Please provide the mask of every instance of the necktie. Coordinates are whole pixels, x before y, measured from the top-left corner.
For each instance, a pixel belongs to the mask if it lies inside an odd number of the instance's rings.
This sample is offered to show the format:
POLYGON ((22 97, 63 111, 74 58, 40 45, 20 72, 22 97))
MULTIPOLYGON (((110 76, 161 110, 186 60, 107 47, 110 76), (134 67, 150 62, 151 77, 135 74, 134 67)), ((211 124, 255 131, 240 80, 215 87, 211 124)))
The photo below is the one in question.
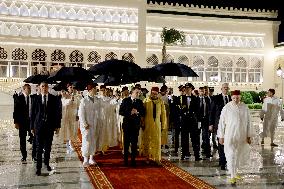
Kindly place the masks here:
POLYGON ((201 97, 201 111, 203 112, 203 116, 205 116, 204 105, 204 99, 205 98, 201 97))
POLYGON ((187 106, 189 109, 190 103, 190 96, 187 96, 187 106))
POLYGON ((26 101, 28 110, 29 108, 29 96, 27 96, 27 100, 26 101))
POLYGON ((153 104, 153 117, 155 121, 156 115, 156 105, 154 101, 153 104))
POLYGON ((47 112, 46 107, 46 98, 47 98, 45 94, 44 97, 43 108, 44 116, 44 120, 46 121, 47 117, 47 113, 46 110, 47 112))
POLYGON ((227 96, 225 96, 225 103, 226 105, 229 101, 227 96))

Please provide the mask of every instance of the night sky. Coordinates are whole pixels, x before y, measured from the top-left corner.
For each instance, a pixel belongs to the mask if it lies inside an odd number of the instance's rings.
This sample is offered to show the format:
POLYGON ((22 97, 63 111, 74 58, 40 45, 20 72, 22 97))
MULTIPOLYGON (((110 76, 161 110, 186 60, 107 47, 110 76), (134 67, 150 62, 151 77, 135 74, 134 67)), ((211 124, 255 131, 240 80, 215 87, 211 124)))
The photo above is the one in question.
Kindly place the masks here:
MULTIPOLYGON (((280 5, 282 4, 281 0, 153 0, 151 1, 158 2, 164 2, 172 3, 187 4, 215 6, 230 7, 241 8, 262 9, 274 10, 278 10, 278 18, 282 23, 279 28, 278 40, 279 44, 280 42, 284 42, 284 6, 280 5)), ((149 4, 150 1, 151 0, 147 0, 149 4)))

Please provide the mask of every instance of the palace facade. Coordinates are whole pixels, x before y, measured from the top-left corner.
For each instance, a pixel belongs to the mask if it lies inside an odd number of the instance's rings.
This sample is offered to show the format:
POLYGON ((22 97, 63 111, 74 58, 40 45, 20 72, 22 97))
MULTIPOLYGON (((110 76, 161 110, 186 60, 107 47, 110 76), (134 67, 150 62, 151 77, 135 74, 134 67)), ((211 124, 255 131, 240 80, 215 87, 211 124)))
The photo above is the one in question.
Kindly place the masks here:
POLYGON ((162 45, 160 35, 163 27, 174 28, 185 32, 186 38, 186 43, 167 47, 167 62, 185 63, 199 74, 199 78, 183 78, 171 77, 167 78, 169 86, 175 87, 188 81, 192 82, 197 86, 206 85, 219 87, 220 83, 229 82, 232 89, 265 91, 269 88, 276 88, 279 96, 283 95, 283 79, 277 77, 276 70, 280 64, 284 69, 284 48, 277 44, 278 28, 280 23, 277 19, 278 11, 265 10, 237 9, 230 7, 210 7, 187 5, 154 3, 143 0, 119 0, 113 1, 109 0, 101 1, 97 0, 73 1, 60 0, 55 2, 50 0, 39 1, 33 0, 22 0, 10 1, 0 0, 0 78, 1 82, 19 83, 25 78, 33 74, 52 72, 62 66, 78 66, 86 68, 105 60, 112 59, 121 59, 134 62, 143 67, 150 67, 162 62, 162 45))

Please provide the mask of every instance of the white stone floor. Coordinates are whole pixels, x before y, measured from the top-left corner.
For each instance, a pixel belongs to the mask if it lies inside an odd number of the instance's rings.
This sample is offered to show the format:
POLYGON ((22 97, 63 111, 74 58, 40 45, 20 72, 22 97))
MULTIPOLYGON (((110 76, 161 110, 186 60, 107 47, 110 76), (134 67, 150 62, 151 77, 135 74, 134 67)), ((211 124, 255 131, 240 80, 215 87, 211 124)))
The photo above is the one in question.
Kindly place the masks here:
MULTIPOLYGON (((64 188, 69 189, 75 189, 80 188, 85 189, 89 189, 93 188, 88 176, 85 171, 75 152, 67 155, 65 147, 55 136, 52 151, 51 166, 53 169, 51 176, 44 168, 42 170, 43 176, 35 176, 35 165, 31 159, 31 144, 26 145, 29 153, 27 164, 22 164, 20 161, 21 157, 19 147, 19 141, 18 134, 12 123, 12 106, 0 106, 0 189, 32 188, 37 189, 45 188, 58 189, 64 188)), ((243 180, 238 183, 236 187, 232 187, 228 182, 228 172, 219 170, 218 163, 218 153, 214 152, 214 157, 210 160, 204 160, 196 163, 193 159, 186 161, 182 161, 177 157, 171 155, 171 151, 163 154, 163 158, 167 159, 187 171, 219 189, 229 189, 233 188, 248 189, 284 189, 284 128, 281 123, 277 131, 277 135, 275 141, 280 146, 272 149, 269 145, 269 138, 265 141, 267 145, 264 146, 258 145, 259 139, 258 117, 254 115, 253 123, 255 127, 256 136, 254 138, 252 148, 252 152, 250 156, 250 165, 240 170, 243 180)))

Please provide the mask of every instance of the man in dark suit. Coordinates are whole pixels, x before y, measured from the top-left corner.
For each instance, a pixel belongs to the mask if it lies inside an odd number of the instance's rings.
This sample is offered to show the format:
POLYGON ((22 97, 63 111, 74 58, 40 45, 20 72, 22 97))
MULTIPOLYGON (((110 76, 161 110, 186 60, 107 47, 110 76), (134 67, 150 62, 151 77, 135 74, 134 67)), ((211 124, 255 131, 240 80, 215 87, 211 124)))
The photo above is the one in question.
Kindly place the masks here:
POLYGON ((26 146, 26 138, 27 134, 30 130, 29 126, 30 122, 30 116, 31 102, 30 95, 31 91, 31 87, 28 83, 23 86, 23 90, 21 94, 15 98, 14 103, 14 111, 13 116, 15 127, 15 128, 19 130, 20 145, 20 149, 22 156, 22 160, 21 158, 22 164, 26 162, 27 155, 26 146))
POLYGON ((180 96, 176 96, 173 97, 171 102, 170 105, 170 119, 173 123, 173 141, 175 150, 174 151, 175 154, 178 155, 179 142, 179 138, 181 131, 182 119, 181 102, 180 97, 181 96, 184 95, 185 91, 185 86, 181 85, 177 88, 179 88, 180 96))
MULTIPOLYGON (((228 83, 223 83, 221 88, 222 92, 221 94, 215 96, 211 104, 211 107, 209 119, 209 130, 212 132, 216 132, 218 128, 219 121, 222 109, 230 100, 231 102, 231 97, 232 96, 228 95, 229 89, 228 83)), ((221 170, 225 170, 226 164, 226 158, 224 152, 224 145, 221 145, 219 142, 219 138, 218 140, 218 144, 219 162, 220 167, 221 165, 221 170)))
POLYGON ((200 132, 198 128, 197 118, 198 108, 198 102, 197 97, 191 94, 194 89, 194 87, 191 83, 187 83, 186 85, 185 83, 185 95, 180 96, 182 116, 181 133, 181 139, 182 153, 181 160, 189 158, 190 155, 189 150, 189 133, 191 140, 195 158, 195 161, 200 161, 200 153, 199 155, 200 147, 200 132))
POLYGON ((209 121, 210 103, 210 99, 206 96, 205 95, 205 91, 204 87, 200 87, 199 89, 199 93, 198 102, 199 107, 197 115, 198 119, 198 124, 201 125, 202 133, 202 144, 201 146, 203 150, 203 154, 207 157, 205 158, 210 158, 211 156, 210 138, 209 135, 209 121))
POLYGON ((34 97, 32 106, 31 115, 31 122, 30 124, 32 133, 35 134, 36 139, 37 165, 36 167, 37 169, 36 173, 38 176, 41 175, 42 161, 42 154, 44 148, 44 163, 46 166, 48 171, 51 171, 51 168, 49 164, 50 155, 52 143, 54 132, 58 134, 60 126, 60 111, 58 99, 57 97, 48 93, 48 84, 45 82, 41 82, 40 86, 40 90, 41 94, 34 97))
POLYGON ((145 111, 142 100, 138 99, 139 95, 140 89, 136 87, 134 87, 131 91, 131 96, 124 99, 123 100, 121 105, 120 106, 119 114, 123 116, 124 116, 122 125, 124 137, 124 163, 127 167, 128 163, 128 159, 129 149, 130 143, 131 145, 131 165, 135 167, 136 163, 135 160, 137 152, 137 147, 139 131, 141 126, 141 120, 145 115, 145 111))

